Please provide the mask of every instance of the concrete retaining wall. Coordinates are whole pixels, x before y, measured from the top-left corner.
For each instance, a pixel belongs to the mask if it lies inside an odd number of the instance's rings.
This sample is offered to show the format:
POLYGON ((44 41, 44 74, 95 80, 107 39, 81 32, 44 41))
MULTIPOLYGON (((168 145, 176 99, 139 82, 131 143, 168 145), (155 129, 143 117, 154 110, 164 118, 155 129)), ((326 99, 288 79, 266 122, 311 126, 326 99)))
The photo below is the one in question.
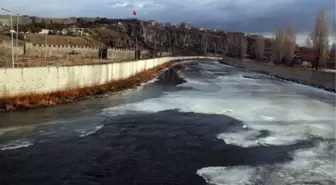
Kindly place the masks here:
MULTIPOLYGON (((0 68, 0 97, 5 97, 35 93, 46 93, 55 91, 73 89, 83 87, 87 87, 104 84, 116 80, 124 79, 134 75, 140 72, 157 66, 173 60, 180 60, 197 58, 200 59, 206 57, 166 57, 164 58, 160 58, 144 60, 124 62, 107 64, 95 65, 71 66, 61 66, 26 68, 0 68)), ((214 60, 219 58, 210 58, 214 60)))
POLYGON ((250 62, 232 59, 225 59, 224 58, 223 63, 237 67, 239 67, 258 72, 265 73, 278 77, 286 79, 309 85, 316 86, 332 91, 335 91, 335 73, 331 72, 312 71, 301 69, 289 67, 274 65, 261 64, 250 62))

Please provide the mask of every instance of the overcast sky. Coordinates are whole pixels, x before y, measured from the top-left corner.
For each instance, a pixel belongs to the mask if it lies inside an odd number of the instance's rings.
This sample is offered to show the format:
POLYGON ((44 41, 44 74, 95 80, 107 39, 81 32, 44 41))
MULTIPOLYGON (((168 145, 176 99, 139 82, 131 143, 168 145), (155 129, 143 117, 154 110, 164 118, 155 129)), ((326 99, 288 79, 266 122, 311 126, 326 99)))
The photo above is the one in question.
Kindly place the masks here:
POLYGON ((295 23, 299 32, 310 31, 313 26, 315 19, 315 15, 320 8, 325 8, 331 25, 335 15, 335 0, 51 0, 0 0, 0 7, 9 9, 16 13, 34 15, 48 17, 67 17, 74 16, 123 18, 132 17, 132 10, 136 10, 138 19, 152 19, 161 22, 169 22, 174 23, 185 22, 207 28, 217 28, 234 31, 249 32, 273 32, 278 26, 289 23, 295 23))

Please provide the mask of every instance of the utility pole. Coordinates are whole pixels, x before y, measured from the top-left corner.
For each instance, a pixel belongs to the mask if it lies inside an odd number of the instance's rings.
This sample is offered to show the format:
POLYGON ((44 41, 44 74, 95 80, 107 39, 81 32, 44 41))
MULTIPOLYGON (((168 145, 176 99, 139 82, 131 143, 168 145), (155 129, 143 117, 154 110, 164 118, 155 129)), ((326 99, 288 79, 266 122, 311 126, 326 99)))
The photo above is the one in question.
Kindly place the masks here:
POLYGON ((16 62, 18 59, 18 40, 19 26, 19 20, 20 14, 17 14, 17 22, 16 29, 17 27, 16 34, 16 62))
POLYGON ((154 58, 157 58, 157 32, 155 32, 155 41, 154 45, 155 49, 154 54, 154 58))
MULTIPOLYGON (((67 46, 69 46, 69 36, 67 36, 67 46)), ((67 52, 67 63, 69 59, 69 52, 67 52)))
POLYGON ((175 32, 173 31, 171 31, 172 37, 172 56, 175 56, 175 32))
POLYGON ((100 56, 100 60, 102 60, 102 57, 104 45, 103 43, 102 46, 100 56))
POLYGON ((15 67, 14 62, 14 52, 13 47, 14 49, 13 33, 15 32, 13 29, 13 25, 12 12, 9 10, 2 8, 1 8, 2 10, 10 13, 11 29, 10 31, 11 35, 11 42, 12 58, 12 65, 13 69, 15 67))
POLYGON ((133 34, 134 48, 134 55, 136 61, 137 59, 137 41, 135 28, 136 28, 134 24, 133 26, 133 34))
POLYGON ((137 48, 137 35, 135 29, 136 31, 136 25, 137 21, 136 16, 136 12, 137 11, 133 10, 133 14, 135 21, 135 25, 133 25, 133 34, 134 38, 133 38, 135 42, 135 47, 134 45, 135 52, 134 50, 135 54, 135 60, 139 59, 138 58, 138 57, 137 53, 138 55, 137 48))
POLYGON ((139 55, 138 51, 138 47, 137 34, 136 35, 135 40, 136 38, 135 43, 136 57, 137 61, 139 58, 139 57, 138 53, 139 55))
MULTIPOLYGON (((47 52, 48 48, 47 41, 47 37, 48 33, 46 33, 45 38, 45 63, 47 60, 47 52)), ((45 20, 46 28, 46 32, 48 29, 47 30, 48 26, 47 28, 47 23, 45 20)))

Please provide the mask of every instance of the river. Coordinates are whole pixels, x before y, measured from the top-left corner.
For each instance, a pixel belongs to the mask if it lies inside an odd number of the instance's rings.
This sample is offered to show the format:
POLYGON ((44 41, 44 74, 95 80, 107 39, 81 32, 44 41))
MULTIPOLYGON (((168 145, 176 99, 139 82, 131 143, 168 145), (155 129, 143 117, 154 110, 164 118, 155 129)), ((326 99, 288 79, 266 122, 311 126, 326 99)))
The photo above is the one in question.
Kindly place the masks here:
POLYGON ((184 64, 184 68, 178 71, 168 70, 158 78, 138 88, 90 100, 48 108, 2 114, 0 118, 0 185, 49 185, 53 184, 72 185, 94 184, 139 185, 202 185, 206 184, 225 185, 251 185, 320 184, 324 185, 335 184, 335 94, 318 89, 273 78, 265 75, 249 72, 212 61, 192 61, 184 64))

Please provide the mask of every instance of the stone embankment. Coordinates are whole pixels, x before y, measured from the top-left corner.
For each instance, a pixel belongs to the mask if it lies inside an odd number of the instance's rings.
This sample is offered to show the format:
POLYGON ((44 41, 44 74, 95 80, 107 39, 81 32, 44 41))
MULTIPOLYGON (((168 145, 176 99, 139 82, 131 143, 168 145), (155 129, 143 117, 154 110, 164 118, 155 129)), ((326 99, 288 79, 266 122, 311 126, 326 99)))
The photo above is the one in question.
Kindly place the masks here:
POLYGON ((266 64, 244 61, 237 59, 227 58, 222 59, 222 63, 236 67, 268 75, 285 80, 294 82, 311 86, 333 92, 336 92, 335 81, 335 72, 314 71, 310 70, 290 67, 275 65, 266 64))

